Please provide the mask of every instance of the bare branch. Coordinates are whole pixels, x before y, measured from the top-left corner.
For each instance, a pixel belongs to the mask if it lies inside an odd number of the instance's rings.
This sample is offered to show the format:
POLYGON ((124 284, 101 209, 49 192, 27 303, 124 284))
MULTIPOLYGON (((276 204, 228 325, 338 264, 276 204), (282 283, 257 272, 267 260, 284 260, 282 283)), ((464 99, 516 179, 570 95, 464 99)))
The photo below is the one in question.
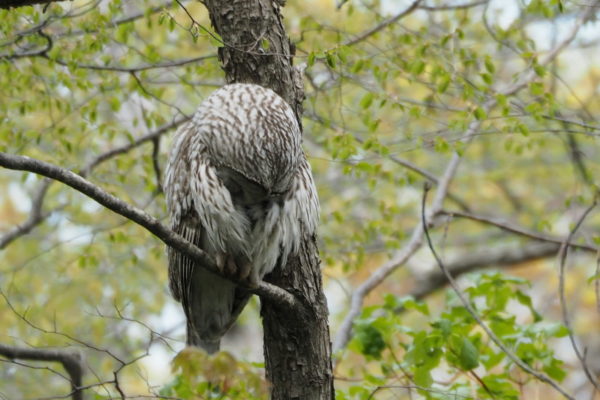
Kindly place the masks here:
POLYGON ((166 244, 189 257, 200 262, 201 265, 209 271, 233 282, 260 296, 265 297, 281 305, 297 311, 302 310, 302 306, 292 294, 278 287, 262 281, 257 288, 249 287, 247 282, 239 281, 232 277, 226 275, 217 268, 214 260, 203 251, 166 227, 156 219, 143 211, 134 207, 112 195, 73 172, 43 161, 24 156, 19 156, 0 153, 0 165, 9 169, 32 172, 61 182, 86 195, 107 208, 145 228, 166 244))
POLYGON ((163 192, 162 183, 162 175, 159 163, 158 157, 160 150, 160 136, 152 139, 153 146, 152 157, 152 161, 154 172, 156 176, 157 186, 157 190, 160 194, 163 192))
POLYGON ((21 53, 17 53, 0 55, 0 60, 11 60, 20 58, 33 57, 47 57, 47 53, 52 49, 54 43, 51 37, 47 34, 42 31, 40 27, 36 32, 36 34, 42 37, 47 41, 44 47, 38 50, 21 53))
MULTIPOLYGON (((530 261, 555 256, 560 247, 559 244, 532 242, 521 246, 496 249, 488 249, 479 252, 462 255, 454 261, 446 263, 446 267, 454 277, 470 272, 481 269, 502 266, 512 267, 530 261)), ((443 287, 447 284, 447 280, 442 271, 436 269, 431 272, 423 276, 417 278, 418 285, 408 294, 417 299, 423 299, 435 291, 443 287)))
POLYGON ((118 155, 123 154, 147 142, 153 141, 172 129, 176 128, 182 124, 188 121, 191 117, 184 116, 174 120, 167 124, 160 126, 156 130, 142 136, 141 136, 130 143, 113 149, 101 154, 86 164, 86 166, 80 170, 79 175, 85 177, 97 166, 103 162, 112 158, 118 155))
POLYGON ((44 212, 42 211, 43 202, 49 186, 52 181, 48 179, 44 179, 41 183, 32 201, 31 211, 27 220, 21 224, 14 227, 0 238, 0 250, 4 249, 8 245, 18 238, 29 233, 39 224, 52 213, 52 211, 44 212))
POLYGON ((83 400, 82 382, 84 370, 82 359, 82 355, 77 351, 68 349, 48 348, 30 348, 18 347, 0 344, 0 355, 10 360, 20 359, 25 360, 43 361, 60 362, 69 375, 72 387, 72 391, 71 395, 73 400, 83 400))
POLYGON ((481 0, 479 1, 475 1, 470 3, 451 5, 441 5, 433 6, 421 5, 417 8, 429 11, 441 11, 458 10, 462 10, 471 8, 487 4, 490 0, 481 0))
MULTIPOLYGON (((386 157, 395 163, 420 175, 436 185, 439 185, 439 179, 432 173, 406 160, 394 155, 390 155, 386 157)), ((346 132, 348 130, 331 122, 316 113, 311 113, 309 114, 305 113, 304 117, 308 117, 328 128, 340 133, 346 132)), ((452 193, 450 192, 447 196, 465 211, 469 211, 469 206, 461 199, 452 193)), ((352 135, 356 141, 362 144, 366 141, 357 134, 352 135)))
POLYGON ((344 43, 345 46, 351 46, 360 42, 366 39, 387 27, 388 26, 395 23, 401 19, 415 11, 418 7, 422 0, 415 0, 411 5, 401 12, 396 15, 389 18, 385 20, 379 24, 363 32, 354 38, 344 43))
POLYGON ((594 287, 596 299, 596 308, 598 313, 600 314, 600 251, 596 256, 596 268, 594 278, 594 287))
POLYGON ((579 360, 585 374, 590 383, 594 386, 596 390, 600 390, 600 385, 594 376, 595 374, 590 371, 584 356, 581 352, 575 340, 574 333, 570 321, 567 303, 565 296, 565 266, 569 245, 575 234, 586 218, 597 204, 595 200, 582 214, 573 228, 562 244, 558 255, 559 261, 559 295, 562 313, 562 319, 568 331, 571 344, 576 355, 579 360))
POLYGON ((147 64, 134 67, 115 66, 105 65, 107 66, 90 64, 74 64, 61 59, 48 57, 45 51, 32 54, 34 56, 39 56, 63 66, 68 67, 73 66, 77 68, 104 71, 110 71, 128 73, 132 73, 150 70, 177 67, 203 61, 218 57, 215 55, 206 55, 160 63, 152 64, 147 64))
MULTIPOLYGON (((495 226, 505 231, 540 241, 552 243, 559 245, 563 244, 564 240, 558 237, 547 235, 543 233, 530 230, 500 219, 496 217, 491 217, 458 211, 451 211, 443 210, 438 213, 441 215, 446 215, 452 217, 459 217, 495 226)), ((568 244, 571 247, 590 252, 596 252, 600 251, 600 248, 585 244, 574 243, 569 241, 568 244)))
MULTIPOLYGON (((168 1, 163 4, 156 6, 138 13, 132 14, 126 17, 108 22, 102 29, 107 29, 114 28, 127 23, 133 22, 144 17, 149 16, 166 9, 173 7, 175 3, 168 1)), ((81 30, 76 30, 64 32, 54 36, 56 38, 69 37, 82 35, 87 34, 92 34, 101 32, 101 29, 83 29, 81 30)))

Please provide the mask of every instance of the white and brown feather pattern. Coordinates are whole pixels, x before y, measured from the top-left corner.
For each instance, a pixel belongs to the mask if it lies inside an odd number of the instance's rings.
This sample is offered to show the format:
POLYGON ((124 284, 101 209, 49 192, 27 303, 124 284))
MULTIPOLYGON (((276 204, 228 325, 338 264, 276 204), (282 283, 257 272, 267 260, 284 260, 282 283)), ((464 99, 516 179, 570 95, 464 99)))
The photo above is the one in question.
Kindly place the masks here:
MULTIPOLYGON (((252 84, 231 84, 217 90, 203 102, 190 122, 179 129, 175 136, 165 178, 165 190, 172 228, 217 259, 232 258, 238 267, 250 265, 250 281, 257 282, 279 265, 285 265, 287 258, 298 250, 302 235, 314 235, 317 226, 319 205, 310 167, 301 148, 301 134, 293 112, 287 103, 271 90, 252 84)), ((201 346, 210 352, 217 351, 221 337, 235 320, 249 298, 248 294, 231 283, 208 272, 174 250, 169 250, 169 271, 170 287, 175 299, 181 302, 188 320, 188 344, 201 346)))

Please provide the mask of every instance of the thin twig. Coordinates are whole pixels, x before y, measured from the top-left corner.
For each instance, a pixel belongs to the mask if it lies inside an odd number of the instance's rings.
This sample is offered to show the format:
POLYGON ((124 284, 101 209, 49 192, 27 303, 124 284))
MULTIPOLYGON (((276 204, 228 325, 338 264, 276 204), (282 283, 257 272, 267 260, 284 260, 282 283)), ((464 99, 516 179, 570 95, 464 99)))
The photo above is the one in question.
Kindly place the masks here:
POLYGON ((133 73, 156 69, 170 68, 183 66, 194 63, 218 57, 215 55, 206 55, 184 59, 165 62, 161 63, 140 65, 141 66, 129 67, 120 66, 85 64, 73 63, 56 58, 49 57, 46 52, 36 52, 35 54, 31 54, 26 56, 39 56, 45 58, 49 61, 54 62, 62 66, 101 71, 108 71, 128 73, 133 73))
POLYGON ((85 177, 96 167, 103 162, 116 156, 127 152, 147 142, 149 142, 161 136, 172 129, 176 128, 189 120, 192 117, 186 116, 182 116, 169 123, 163 125, 151 132, 141 136, 130 143, 107 151, 101 154, 87 163, 79 172, 79 174, 85 177))
POLYGON ((345 46, 351 46, 356 44, 366 39, 382 30, 388 26, 395 23, 399 20, 410 14, 417 9, 422 0, 416 0, 404 10, 396 15, 389 18, 385 20, 379 24, 363 32, 352 39, 344 43, 345 46))
POLYGON ((576 232, 593 209, 598 204, 595 200, 582 214, 573 228, 562 244, 558 254, 559 262, 559 295, 563 322, 567 329, 570 341, 573 349, 580 363, 589 382, 594 386, 596 390, 600 390, 600 386, 594 375, 590 370, 584 356, 580 351, 575 340, 574 333, 571 325, 567 303, 565 295, 565 267, 569 244, 572 240, 576 232))
POLYGON ((48 52, 52 49, 53 45, 53 40, 49 35, 45 33, 40 29, 36 33, 47 41, 44 48, 35 51, 31 51, 23 53, 17 53, 0 55, 0 60, 12 60, 20 58, 35 57, 47 57, 48 52))
POLYGON ((163 193, 162 182, 162 176, 159 162, 158 157, 160 150, 160 135, 152 139, 153 146, 152 157, 152 163, 157 183, 157 193, 163 193))
POLYGON ((124 24, 130 23, 142 18, 153 15, 163 10, 173 7, 174 3, 170 1, 165 2, 165 3, 137 13, 128 16, 123 18, 111 21, 101 28, 97 29, 83 29, 79 30, 67 31, 53 36, 59 39, 65 37, 70 37, 84 35, 89 34, 93 34, 101 32, 105 32, 106 30, 114 28, 124 24))
POLYGON ((0 250, 4 249, 8 245, 18 238, 29 233, 32 229, 38 225, 55 210, 46 212, 42 210, 43 206, 43 202, 49 187, 52 181, 48 179, 43 179, 33 198, 30 213, 26 221, 16 226, 2 236, 0 238, 0 250))
POLYGON ((452 5, 441 5, 433 6, 421 5, 417 8, 429 11, 445 11, 458 10, 462 10, 479 6, 487 4, 490 0, 479 0, 481 1, 476 1, 469 3, 460 4, 452 5))
POLYGON ((596 305, 597 311, 600 315, 600 250, 596 255, 596 262, 595 279, 594 277, 595 282, 594 284, 596 300, 596 305))
MULTIPOLYGON (((456 217, 463 218, 495 226, 505 231, 535 240, 552 243, 559 245, 563 244, 564 240, 558 237, 547 235, 543 233, 526 229, 517 225, 495 217, 484 216, 466 212, 458 211, 451 211, 443 210, 438 213, 441 215, 446 215, 452 217, 456 217)), ((567 244, 571 247, 590 252, 596 252, 600 251, 600 248, 591 245, 575 243, 571 241, 567 244)))

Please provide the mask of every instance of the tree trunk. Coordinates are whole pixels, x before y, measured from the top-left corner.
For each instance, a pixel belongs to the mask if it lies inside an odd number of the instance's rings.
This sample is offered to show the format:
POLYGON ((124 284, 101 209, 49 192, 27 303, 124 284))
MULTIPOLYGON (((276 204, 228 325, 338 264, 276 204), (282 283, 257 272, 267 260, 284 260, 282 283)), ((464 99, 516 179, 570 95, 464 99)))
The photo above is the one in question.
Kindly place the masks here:
MULTIPOLYGON (((288 309, 265 299, 261 299, 261 311, 264 329, 264 349, 267 379, 271 382, 271 398, 275 400, 284 399, 328 400, 334 398, 327 304, 322 288, 320 265, 315 236, 302 243, 300 254, 289 260, 286 267, 267 276, 266 280, 285 289, 297 297, 305 307, 305 312, 290 313, 288 309)), ((304 96, 301 74, 291 66, 294 48, 286 35, 279 7, 283 5, 283 1, 263 0, 205 0, 212 24, 223 40, 223 47, 219 48, 219 57, 228 82, 244 82, 255 83, 272 89, 290 103, 300 123, 304 96)))

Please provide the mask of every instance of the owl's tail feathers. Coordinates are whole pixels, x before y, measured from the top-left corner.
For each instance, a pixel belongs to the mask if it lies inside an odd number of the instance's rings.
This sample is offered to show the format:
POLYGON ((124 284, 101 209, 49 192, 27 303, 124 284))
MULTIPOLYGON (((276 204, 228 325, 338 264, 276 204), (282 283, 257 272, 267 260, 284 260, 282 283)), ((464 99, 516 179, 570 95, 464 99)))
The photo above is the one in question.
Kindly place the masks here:
POLYGON ((235 322, 238 316, 250 298, 250 293, 242 289, 237 288, 235 284, 197 266, 193 273, 193 281, 191 285, 192 290, 184 294, 182 302, 187 320, 187 344, 203 348, 208 354, 218 352, 221 339, 235 322))
POLYGON ((187 328, 187 336, 186 345, 191 346, 200 347, 209 354, 213 354, 219 351, 220 347, 220 338, 218 339, 206 340, 201 338, 198 333, 194 328, 188 321, 187 328))

